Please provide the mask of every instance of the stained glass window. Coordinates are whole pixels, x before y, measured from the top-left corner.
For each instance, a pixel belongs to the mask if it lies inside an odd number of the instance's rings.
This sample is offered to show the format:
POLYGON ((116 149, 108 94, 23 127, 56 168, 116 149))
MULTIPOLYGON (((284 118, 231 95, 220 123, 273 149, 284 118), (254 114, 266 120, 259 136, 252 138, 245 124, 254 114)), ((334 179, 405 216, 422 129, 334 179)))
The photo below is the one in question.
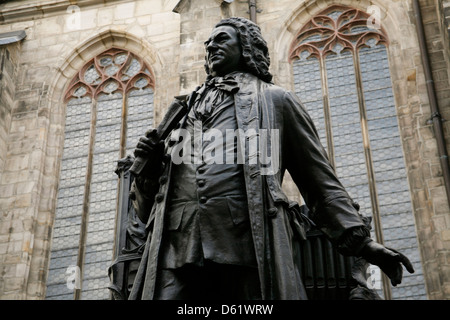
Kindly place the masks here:
POLYGON ((46 299, 109 299, 109 281, 107 270, 112 260, 114 240, 118 179, 114 172, 117 160, 132 152, 140 136, 153 125, 153 77, 148 66, 139 57, 128 51, 114 48, 104 52, 87 63, 70 83, 65 98, 67 107, 64 145, 61 166, 60 179, 48 277, 46 299))
POLYGON ((404 160, 391 81, 387 51, 388 39, 385 30, 381 27, 375 30, 368 22, 369 15, 362 11, 339 5, 334 5, 324 10, 314 17, 301 29, 292 45, 290 58, 293 69, 295 91, 304 104, 316 124, 320 138, 327 151, 338 176, 350 194, 361 206, 361 213, 372 217, 372 234, 373 238, 389 247, 395 248, 410 258, 416 271, 413 275, 405 272, 402 284, 392 288, 386 285, 379 293, 386 298, 399 299, 426 299, 426 294, 418 247, 411 201, 404 160))

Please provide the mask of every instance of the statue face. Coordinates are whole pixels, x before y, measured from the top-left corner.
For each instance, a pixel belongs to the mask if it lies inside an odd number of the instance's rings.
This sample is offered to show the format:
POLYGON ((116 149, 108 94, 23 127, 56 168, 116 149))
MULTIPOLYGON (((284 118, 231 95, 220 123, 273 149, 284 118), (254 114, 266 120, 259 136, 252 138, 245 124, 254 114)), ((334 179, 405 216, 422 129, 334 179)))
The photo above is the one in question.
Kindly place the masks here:
POLYGON ((213 30, 210 37, 205 43, 207 64, 212 76, 222 76, 234 71, 242 70, 241 63, 242 50, 236 30, 230 26, 219 26, 213 30))

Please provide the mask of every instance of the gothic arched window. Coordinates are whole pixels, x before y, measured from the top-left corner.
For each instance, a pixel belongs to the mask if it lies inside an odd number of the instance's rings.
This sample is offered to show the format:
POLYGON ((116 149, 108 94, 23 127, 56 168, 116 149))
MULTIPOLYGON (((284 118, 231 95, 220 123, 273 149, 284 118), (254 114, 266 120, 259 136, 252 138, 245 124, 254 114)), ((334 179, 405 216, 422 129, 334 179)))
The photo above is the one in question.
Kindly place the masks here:
POLYGON ((386 287, 383 293, 394 298, 406 298, 417 299, 426 298, 411 202, 393 93, 388 60, 388 39, 384 28, 373 24, 368 14, 362 11, 344 6, 334 5, 324 10, 311 19, 300 31, 292 44, 289 57, 292 64, 295 90, 315 122, 322 142, 326 149, 338 176, 353 198, 360 204, 362 213, 372 217, 374 238, 388 246, 398 249, 411 259, 416 269, 416 273, 412 275, 405 275, 403 283, 390 291, 386 287))
POLYGON ((95 57, 84 66, 69 84, 65 97, 66 111, 65 135, 54 226, 46 294, 47 299, 109 299, 107 268, 112 260, 114 241, 118 179, 114 172, 118 160, 133 151, 140 136, 153 125, 153 96, 154 78, 149 68, 142 59, 130 52, 120 49, 112 48, 95 57))

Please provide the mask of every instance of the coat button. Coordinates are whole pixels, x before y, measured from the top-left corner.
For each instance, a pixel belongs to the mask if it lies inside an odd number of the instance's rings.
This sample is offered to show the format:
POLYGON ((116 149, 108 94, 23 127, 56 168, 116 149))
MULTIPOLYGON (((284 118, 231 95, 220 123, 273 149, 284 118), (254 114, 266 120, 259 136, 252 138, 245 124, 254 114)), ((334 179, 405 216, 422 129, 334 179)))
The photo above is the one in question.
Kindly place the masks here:
POLYGON ((162 176, 159 178, 159 182, 162 186, 163 185, 168 181, 168 177, 166 176, 162 176))
POLYGON ((168 163, 169 163, 171 159, 171 155, 169 154, 165 154, 163 157, 163 163, 167 164, 168 163))
POLYGON ((273 218, 277 215, 278 209, 274 207, 272 209, 271 207, 268 211, 268 216, 272 218, 273 218))
POLYGON ((203 180, 199 180, 198 182, 198 186, 200 187, 204 187, 206 183, 205 180, 201 179, 203 180))
POLYGON ((198 168, 198 170, 197 170, 199 174, 204 174, 205 172, 205 168, 198 168))
POLYGON ((163 201, 164 197, 164 195, 160 193, 158 193, 155 197, 156 202, 160 203, 161 202, 163 201))
POLYGON ((203 204, 207 202, 207 198, 204 196, 203 196, 199 199, 200 203, 202 203, 203 204))

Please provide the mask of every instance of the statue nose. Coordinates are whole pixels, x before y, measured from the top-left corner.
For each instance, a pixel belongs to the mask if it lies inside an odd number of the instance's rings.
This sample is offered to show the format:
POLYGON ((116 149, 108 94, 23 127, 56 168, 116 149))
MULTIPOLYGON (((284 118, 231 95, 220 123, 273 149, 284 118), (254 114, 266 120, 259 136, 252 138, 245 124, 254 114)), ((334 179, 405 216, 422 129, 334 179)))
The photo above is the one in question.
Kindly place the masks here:
POLYGON ((218 47, 217 48, 217 44, 212 41, 206 46, 207 53, 208 52, 213 52, 217 51, 218 47))

